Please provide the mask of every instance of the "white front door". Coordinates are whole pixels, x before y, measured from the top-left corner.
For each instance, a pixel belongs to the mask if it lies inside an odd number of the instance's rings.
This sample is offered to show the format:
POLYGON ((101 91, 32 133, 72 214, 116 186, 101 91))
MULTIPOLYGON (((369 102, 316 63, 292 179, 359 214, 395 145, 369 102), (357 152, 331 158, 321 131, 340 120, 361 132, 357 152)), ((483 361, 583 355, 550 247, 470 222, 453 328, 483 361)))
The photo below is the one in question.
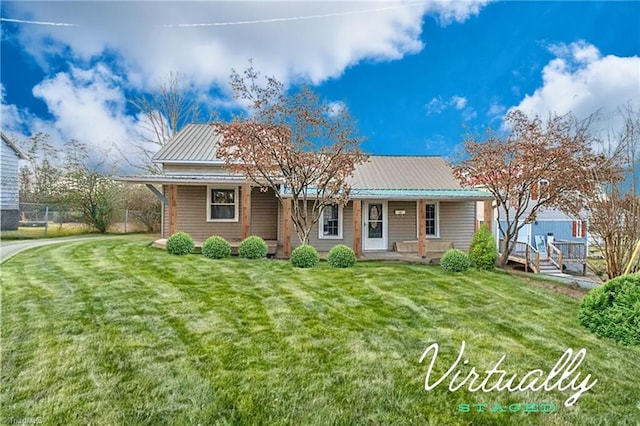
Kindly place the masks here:
POLYGON ((388 232, 387 227, 388 223, 387 218, 387 201, 364 201, 363 218, 363 250, 387 250, 387 238, 388 232))

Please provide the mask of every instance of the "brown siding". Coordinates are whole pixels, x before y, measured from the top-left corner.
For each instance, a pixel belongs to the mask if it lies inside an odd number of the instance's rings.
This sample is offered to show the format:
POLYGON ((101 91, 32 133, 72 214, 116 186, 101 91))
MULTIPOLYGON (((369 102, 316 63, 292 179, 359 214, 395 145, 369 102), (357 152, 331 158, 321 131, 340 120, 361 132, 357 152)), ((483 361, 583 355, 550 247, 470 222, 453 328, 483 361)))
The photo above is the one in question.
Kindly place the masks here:
MULTIPOLYGON (((455 247, 467 252, 470 241, 475 229, 475 218, 476 210, 474 201, 453 202, 443 201, 439 203, 440 238, 428 238, 428 240, 447 241, 452 241, 455 247)), ((417 201, 388 201, 388 250, 392 252, 394 241, 417 241, 417 201), (394 214, 394 210, 405 210, 406 214, 402 216, 394 214)), ((320 251, 327 251, 337 244, 345 244, 351 247, 353 240, 353 205, 350 201, 343 211, 343 239, 318 239, 318 224, 314 225, 310 237, 310 244, 320 251)), ((300 245, 296 232, 292 230, 292 248, 300 245)), ((282 241, 281 225, 278 231, 278 241, 282 241)), ((282 215, 279 213, 278 222, 282 225, 283 221, 282 215)))
MULTIPOLYGON (((309 244, 316 248, 318 251, 325 252, 329 250, 336 245, 340 244, 344 244, 351 247, 353 240, 353 232, 352 228, 353 224, 353 203, 350 201, 343 209, 343 230, 342 239, 322 239, 318 238, 318 222, 312 228, 309 240, 309 244)), ((300 241, 296 232, 293 229, 291 238, 292 248, 298 247, 300 245, 300 241)))
POLYGON ((388 206, 388 246, 389 250, 393 250, 393 243, 397 241, 417 241, 417 203, 414 201, 389 201, 388 206), (394 213, 395 210, 405 210, 406 214, 402 216, 394 213))
POLYGON ((467 251, 473 234, 475 229, 475 223, 476 207, 474 201, 464 201, 462 202, 440 202, 440 210, 439 214, 440 218, 440 240, 453 242, 454 247, 463 251, 467 251))
POLYGON ((178 186, 178 230, 189 233, 196 241, 203 241, 212 235, 217 235, 229 240, 241 239, 241 227, 240 222, 206 222, 207 206, 207 186, 184 186, 178 186))
MULTIPOLYGON (((183 185, 178 187, 178 230, 189 233, 196 241, 202 241, 215 234, 229 240, 237 240, 241 238, 241 222, 207 222, 206 218, 207 210, 207 186, 199 186, 183 185)), ((253 188, 251 202, 252 206, 251 217, 251 234, 259 236, 266 240, 273 240, 277 239, 278 201, 272 190, 263 193, 257 188, 253 188)), ((163 238, 169 237, 168 232, 168 213, 166 207, 163 211, 163 238)), ((167 193, 166 184, 163 188, 163 193, 167 193)), ((241 203, 241 187, 238 202, 241 203)), ((239 213, 242 207, 239 203, 239 213)))
POLYGON ((278 208, 279 202, 271 188, 265 192, 261 192, 260 188, 253 188, 251 195, 251 226, 250 233, 261 237, 266 240, 276 240, 278 236, 278 208))

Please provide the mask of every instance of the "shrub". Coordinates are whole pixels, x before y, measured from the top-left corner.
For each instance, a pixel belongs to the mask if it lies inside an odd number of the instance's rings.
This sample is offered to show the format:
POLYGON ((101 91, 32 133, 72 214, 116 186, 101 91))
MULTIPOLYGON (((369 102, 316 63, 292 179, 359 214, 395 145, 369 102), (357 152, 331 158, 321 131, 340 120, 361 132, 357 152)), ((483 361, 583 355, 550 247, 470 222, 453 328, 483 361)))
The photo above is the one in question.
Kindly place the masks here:
POLYGON ((188 233, 182 232, 177 232, 169 237, 167 241, 166 248, 167 252, 174 255, 184 255, 192 253, 194 248, 194 242, 192 238, 188 233))
POLYGON ((487 226, 483 224, 472 237, 469 249, 469 258, 472 265, 481 270, 490 270, 494 269, 498 254, 495 242, 493 237, 487 226))
POLYGON ((265 241, 261 238, 257 236, 250 236, 243 240, 239 246, 238 251, 238 255, 243 258, 252 259, 257 259, 266 257, 268 251, 268 247, 265 241))
POLYGON ((345 245, 340 244, 333 247, 329 252, 327 259, 328 263, 331 267, 340 268, 345 268, 354 266, 357 260, 356 256, 353 250, 349 247, 345 245))
POLYGON ((445 253, 441 259, 440 264, 443 269, 448 272, 463 272, 467 270, 470 266, 470 262, 469 257, 465 253, 458 249, 450 249, 445 253))
POLYGON ((293 266, 301 268, 309 268, 314 266, 318 264, 319 260, 319 256, 317 250, 313 247, 309 245, 302 245, 293 250, 291 254, 290 261, 293 266))
POLYGON ((579 323, 598 336, 611 338, 622 344, 629 345, 640 345, 640 272, 615 278, 596 288, 589 291, 582 300, 579 310, 579 323))
POLYGON ((202 247, 202 253, 205 257, 213 259, 220 259, 228 257, 231 255, 231 248, 229 243, 223 238, 219 236, 212 236, 207 239, 204 243, 202 247))

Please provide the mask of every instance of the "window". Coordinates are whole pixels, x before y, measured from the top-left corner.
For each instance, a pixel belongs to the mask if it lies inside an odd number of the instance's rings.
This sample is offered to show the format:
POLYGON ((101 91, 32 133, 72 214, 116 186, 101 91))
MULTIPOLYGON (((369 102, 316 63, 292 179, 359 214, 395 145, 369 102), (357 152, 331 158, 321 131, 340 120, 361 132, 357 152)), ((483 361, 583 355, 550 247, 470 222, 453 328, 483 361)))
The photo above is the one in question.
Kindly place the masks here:
POLYGON ((586 222, 581 220, 576 220, 572 222, 572 236, 575 237, 581 238, 586 236, 586 222))
POLYGON ((426 235, 431 236, 437 236, 437 225, 436 208, 436 204, 426 204, 426 235))
POLYGON ((333 205, 324 206, 320 220, 319 227, 319 239, 342 239, 342 207, 333 203, 333 205))
MULTIPOLYGON (((439 207, 438 203, 426 203, 426 234, 428 237, 432 237, 439 238, 439 207)), ((416 234, 419 238, 419 226, 416 234)), ((416 210, 419 211, 418 207, 416 210)))
POLYGON ((208 208, 207 221, 215 221, 238 222, 238 188, 222 188, 208 187, 208 208))

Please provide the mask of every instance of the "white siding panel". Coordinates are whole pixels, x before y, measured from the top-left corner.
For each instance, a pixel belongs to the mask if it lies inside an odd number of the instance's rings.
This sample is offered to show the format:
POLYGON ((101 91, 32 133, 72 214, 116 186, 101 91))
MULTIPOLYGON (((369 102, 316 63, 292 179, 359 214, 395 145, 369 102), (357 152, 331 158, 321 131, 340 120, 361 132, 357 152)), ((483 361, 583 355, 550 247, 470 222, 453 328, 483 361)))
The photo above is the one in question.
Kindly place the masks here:
POLYGON ((1 145, 0 158, 0 206, 2 210, 16 210, 19 208, 18 203, 18 173, 19 169, 18 156, 14 150, 3 140, 1 145))

